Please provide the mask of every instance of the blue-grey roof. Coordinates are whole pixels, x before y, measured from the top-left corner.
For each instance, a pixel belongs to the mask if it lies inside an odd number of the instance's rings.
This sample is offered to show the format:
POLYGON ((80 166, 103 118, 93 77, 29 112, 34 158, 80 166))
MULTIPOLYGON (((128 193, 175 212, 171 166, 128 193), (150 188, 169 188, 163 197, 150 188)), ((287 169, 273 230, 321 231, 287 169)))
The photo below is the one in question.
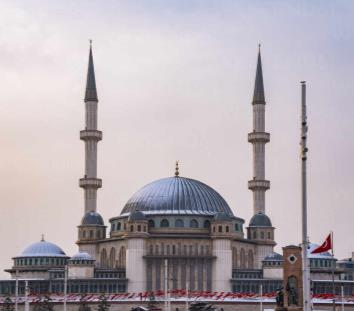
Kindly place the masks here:
POLYGON ((218 192, 205 184, 199 181, 187 178, 176 176, 157 180, 145 186, 135 193, 126 204, 122 210, 121 215, 128 215, 133 211, 142 211, 146 215, 157 215, 161 214, 180 215, 214 215, 220 212, 226 213, 229 217, 233 217, 233 213, 228 205, 218 192))
POLYGON ((223 212, 220 212, 218 213, 214 216, 215 221, 216 220, 222 221, 229 220, 230 220, 230 218, 227 214, 223 212))
POLYGON ((274 252, 271 253, 265 257, 263 261, 283 261, 283 256, 281 254, 274 252))
POLYGON ((129 218, 130 221, 134 221, 145 220, 146 218, 143 212, 139 211, 134 211, 130 213, 129 218))
POLYGON ((85 260, 94 261, 94 260, 91 255, 86 252, 79 252, 77 253, 70 258, 70 260, 85 260))
POLYGON ((102 217, 99 213, 91 211, 92 212, 87 212, 82 219, 81 224, 82 225, 104 225, 104 222, 102 217))
POLYGON ((67 257, 63 250, 58 246, 53 243, 42 240, 39 242, 37 242, 29 246, 22 252, 20 256, 17 256, 17 258, 24 257, 67 257))
POLYGON ((268 216, 260 212, 259 213, 255 215, 251 218, 249 226, 252 227, 272 227, 272 225, 271 221, 268 216))

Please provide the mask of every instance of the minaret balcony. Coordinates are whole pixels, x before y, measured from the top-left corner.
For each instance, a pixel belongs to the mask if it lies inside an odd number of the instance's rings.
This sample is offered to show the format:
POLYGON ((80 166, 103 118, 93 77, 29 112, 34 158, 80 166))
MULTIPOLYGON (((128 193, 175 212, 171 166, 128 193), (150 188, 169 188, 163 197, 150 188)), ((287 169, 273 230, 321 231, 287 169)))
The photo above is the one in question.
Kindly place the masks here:
POLYGON ((268 190, 270 187, 270 181, 266 180, 257 180, 256 179, 248 181, 248 188, 251 190, 268 190))
POLYGON ((97 189, 102 187, 102 179, 94 178, 89 178, 85 177, 87 178, 81 178, 79 181, 79 186, 83 188, 95 188, 97 189))
POLYGON ((96 130, 84 130, 80 131, 80 139, 85 141, 88 140, 94 140, 98 141, 102 140, 102 131, 96 130))
POLYGON ((270 141, 270 134, 265 132, 252 132, 248 134, 248 142, 252 143, 257 142, 262 142, 266 143, 270 141))

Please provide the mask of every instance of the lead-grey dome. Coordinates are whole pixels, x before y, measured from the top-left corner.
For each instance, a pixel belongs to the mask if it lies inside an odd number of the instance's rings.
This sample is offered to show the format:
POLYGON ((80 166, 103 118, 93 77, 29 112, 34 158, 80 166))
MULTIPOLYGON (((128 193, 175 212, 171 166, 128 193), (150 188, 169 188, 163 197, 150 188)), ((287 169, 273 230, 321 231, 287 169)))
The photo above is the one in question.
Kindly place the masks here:
POLYGON ((63 250, 60 247, 53 243, 42 240, 39 242, 37 242, 27 247, 17 258, 24 257, 67 257, 63 250))
POLYGON ((129 218, 130 221, 141 221, 146 219, 144 213, 140 211, 134 211, 130 213, 129 218))
POLYGON ((142 211, 146 215, 170 214, 171 215, 214 215, 220 212, 224 213, 230 217, 234 216, 229 206, 219 193, 207 185, 199 181, 182 177, 170 177, 154 181, 139 190, 131 197, 122 210, 121 215, 125 216, 134 211, 142 211))
POLYGON ((272 224, 270 218, 266 215, 260 212, 259 213, 255 215, 251 218, 249 226, 252 227, 272 227, 272 224))
POLYGON ((104 225, 104 222, 102 217, 99 213, 91 211, 92 212, 87 212, 82 219, 81 224, 84 225, 104 225))

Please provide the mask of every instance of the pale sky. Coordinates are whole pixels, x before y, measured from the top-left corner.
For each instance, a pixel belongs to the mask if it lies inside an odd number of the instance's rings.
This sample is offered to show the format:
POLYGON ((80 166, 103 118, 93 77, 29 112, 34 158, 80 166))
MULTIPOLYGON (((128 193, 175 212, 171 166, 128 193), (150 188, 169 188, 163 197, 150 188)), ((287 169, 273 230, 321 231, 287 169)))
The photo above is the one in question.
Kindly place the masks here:
POLYGON ((300 132, 300 80, 307 80, 308 89, 309 153, 308 157, 309 231, 311 241, 321 244, 330 230, 334 231, 335 254, 338 258, 349 257, 354 248, 353 231, 354 207, 354 57, 354 3, 350 1, 163 1, 2 1, 0 5, 0 142, 1 146, 0 179, 1 212, 0 223, 0 270, 11 267, 11 257, 19 255, 26 246, 39 240, 44 232, 46 240, 56 243, 70 256, 76 252, 77 227, 84 212, 83 190, 78 187, 78 179, 84 175, 84 144, 79 139, 79 131, 84 128, 84 91, 88 57, 88 39, 93 39, 93 49, 99 100, 99 127, 105 137, 99 144, 98 176, 103 179, 103 188, 98 191, 98 209, 107 224, 109 218, 117 216, 130 196, 148 182, 173 175, 175 160, 180 160, 180 175, 200 180, 213 187, 226 199, 236 216, 244 218, 247 225, 252 215, 252 194, 247 188, 247 181, 252 178, 252 149, 246 134, 252 130, 252 95, 256 68, 257 46, 261 41, 266 101, 266 130, 271 133, 271 141, 266 148, 266 176, 272 183, 266 197, 266 211, 276 228, 277 252, 285 245, 299 243, 301 239, 301 205, 299 144, 300 132))

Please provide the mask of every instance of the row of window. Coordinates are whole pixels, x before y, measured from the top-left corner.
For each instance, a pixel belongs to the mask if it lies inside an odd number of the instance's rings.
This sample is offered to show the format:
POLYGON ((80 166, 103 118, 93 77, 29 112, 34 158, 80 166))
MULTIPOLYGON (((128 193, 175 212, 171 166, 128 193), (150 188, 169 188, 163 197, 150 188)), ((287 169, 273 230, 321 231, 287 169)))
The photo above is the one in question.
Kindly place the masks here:
POLYGON ((101 232, 101 230, 96 230, 96 235, 94 230, 82 230, 81 234, 81 238, 85 239, 88 238, 92 239, 95 238, 99 239, 104 238, 104 231, 101 232))
MULTIPOLYGON (((163 219, 156 224, 155 220, 149 219, 148 224, 149 228, 153 228, 157 227, 166 228, 170 227, 181 228, 187 227, 192 228, 204 228, 209 229, 211 225, 211 224, 210 220, 205 220, 201 225, 200 222, 196 219, 191 219, 186 225, 186 221, 182 219, 177 219, 172 222, 171 220, 171 222, 167 219, 163 219)), ((116 223, 112 223, 111 227, 111 231, 117 231, 126 230, 126 223, 118 222, 116 223)), ((234 228, 235 231, 239 231, 242 232, 242 225, 238 223, 235 223, 234 228)), ((225 232, 229 232, 230 230, 229 226, 227 226, 227 230, 229 230, 225 232)), ((133 231, 132 226, 130 231, 133 231)), ((140 226, 140 228, 141 229, 137 231, 142 231, 140 226)))
POLYGON ((18 258, 14 260, 15 266, 26 266, 45 265, 60 265, 58 266, 65 265, 67 261, 67 259, 65 258, 56 258, 42 257, 39 257, 35 258, 18 258))
POLYGON ((159 245, 150 245, 149 248, 149 254, 152 255, 180 255, 189 256, 206 255, 206 256, 210 255, 210 249, 209 245, 202 245, 198 246, 197 244, 195 245, 184 245, 182 246, 181 244, 175 245, 164 245, 162 242, 161 246, 159 245))
POLYGON ((95 272, 95 278, 113 278, 124 279, 126 276, 125 272, 117 272, 113 273, 101 272, 95 272))
POLYGON ((263 261, 263 266, 282 266, 282 261, 265 261, 264 263, 263 261))
POLYGON ((334 265, 334 261, 330 259, 310 259, 310 266, 313 267, 332 267, 334 265))
MULTIPOLYGON (((269 240, 270 238, 271 240, 272 236, 270 231, 266 232, 262 231, 261 230, 259 238, 261 239, 265 239, 266 235, 269 240)), ((253 239, 257 239, 258 237, 257 231, 253 231, 252 239, 253 237, 253 239)))

